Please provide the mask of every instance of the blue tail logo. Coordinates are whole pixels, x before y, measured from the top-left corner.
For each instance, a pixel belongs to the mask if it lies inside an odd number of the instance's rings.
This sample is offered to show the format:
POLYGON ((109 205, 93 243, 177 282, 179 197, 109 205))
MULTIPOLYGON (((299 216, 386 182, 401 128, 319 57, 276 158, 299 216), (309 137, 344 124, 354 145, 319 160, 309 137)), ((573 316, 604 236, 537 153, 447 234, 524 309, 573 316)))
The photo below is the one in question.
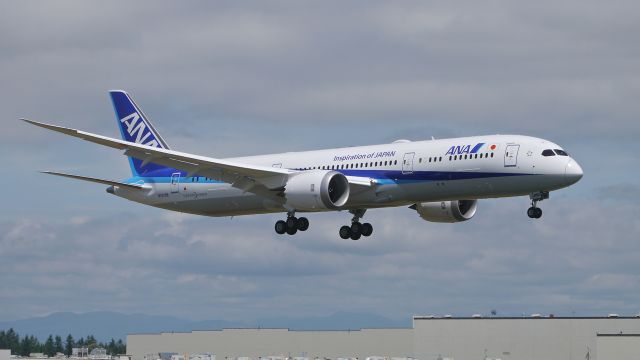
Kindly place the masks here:
POLYGON ((136 112, 135 112, 119 120, 124 125, 126 125, 126 132, 128 135, 126 140, 140 144, 153 147, 158 147, 163 148, 149 129, 144 120, 142 121, 138 121, 141 119, 140 115, 136 112))
MULTIPOLYGON (((168 146, 139 107, 135 103, 131 97, 124 91, 118 89, 109 91, 118 122, 119 129, 123 140, 157 148, 169 149, 168 146)), ((165 167, 157 164, 151 163, 143 164, 142 160, 130 157, 129 159, 133 175, 136 176, 147 175, 158 170, 165 169, 165 167)))

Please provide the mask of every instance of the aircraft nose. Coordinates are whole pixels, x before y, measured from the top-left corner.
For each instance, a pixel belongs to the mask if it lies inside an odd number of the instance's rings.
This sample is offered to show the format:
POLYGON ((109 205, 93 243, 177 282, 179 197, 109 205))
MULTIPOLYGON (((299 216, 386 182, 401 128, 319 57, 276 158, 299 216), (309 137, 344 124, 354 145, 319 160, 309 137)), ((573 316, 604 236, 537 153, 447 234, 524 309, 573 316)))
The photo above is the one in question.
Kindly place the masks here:
POLYGON ((573 184, 579 181, 583 176, 583 171, 579 164, 574 160, 570 160, 567 164, 565 168, 565 180, 569 186, 570 185, 573 184))

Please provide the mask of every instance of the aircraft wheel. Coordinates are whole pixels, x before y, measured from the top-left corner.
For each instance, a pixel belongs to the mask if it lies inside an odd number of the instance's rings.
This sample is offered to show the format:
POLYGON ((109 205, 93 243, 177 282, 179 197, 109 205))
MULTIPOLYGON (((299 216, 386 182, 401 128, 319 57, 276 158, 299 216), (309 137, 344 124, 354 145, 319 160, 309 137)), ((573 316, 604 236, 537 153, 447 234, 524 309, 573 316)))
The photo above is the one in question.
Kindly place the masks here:
POLYGON ((542 209, 540 208, 536 208, 535 214, 535 218, 538 219, 542 217, 542 209))
POLYGON ((351 236, 351 229, 350 227, 345 225, 346 226, 342 226, 339 231, 339 234, 342 239, 349 239, 351 236))
POLYGON ((373 230, 373 228, 371 224, 369 223, 366 223, 362 224, 361 234, 366 237, 370 236, 372 234, 373 230))
POLYGON ((296 234, 298 230, 297 227, 289 228, 288 226, 286 231, 288 235, 292 235, 296 234))
POLYGON ((297 227, 299 231, 306 231, 309 227, 309 222, 307 218, 305 217, 301 217, 297 219, 297 227))
POLYGON ((351 239, 354 240, 359 240, 362 234, 360 233, 352 233, 351 235, 351 239))
POLYGON ((280 220, 275 223, 275 232, 281 235, 285 233, 287 229, 287 225, 285 221, 281 220, 280 220))
POLYGON ((351 230, 351 234, 357 234, 361 235, 362 233, 362 224, 358 222, 353 222, 350 229, 351 230))
POLYGON ((529 218, 535 218, 536 214, 536 208, 532 207, 531 207, 527 210, 527 214, 529 218))
POLYGON ((286 221, 287 229, 298 229, 298 219, 295 217, 293 216, 289 216, 286 221))

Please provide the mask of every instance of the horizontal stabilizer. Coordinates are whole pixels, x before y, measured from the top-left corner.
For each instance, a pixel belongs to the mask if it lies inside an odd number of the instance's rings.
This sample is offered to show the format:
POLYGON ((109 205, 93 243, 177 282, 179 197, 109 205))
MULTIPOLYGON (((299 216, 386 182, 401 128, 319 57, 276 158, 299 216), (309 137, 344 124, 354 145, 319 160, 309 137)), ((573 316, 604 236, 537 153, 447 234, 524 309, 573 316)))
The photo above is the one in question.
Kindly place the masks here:
POLYGON ((114 181, 96 178, 77 175, 56 172, 50 171, 40 171, 43 173, 48 174, 70 178, 80 180, 98 183, 106 185, 116 186, 133 190, 138 190, 145 189, 144 185, 136 184, 130 184, 114 181))

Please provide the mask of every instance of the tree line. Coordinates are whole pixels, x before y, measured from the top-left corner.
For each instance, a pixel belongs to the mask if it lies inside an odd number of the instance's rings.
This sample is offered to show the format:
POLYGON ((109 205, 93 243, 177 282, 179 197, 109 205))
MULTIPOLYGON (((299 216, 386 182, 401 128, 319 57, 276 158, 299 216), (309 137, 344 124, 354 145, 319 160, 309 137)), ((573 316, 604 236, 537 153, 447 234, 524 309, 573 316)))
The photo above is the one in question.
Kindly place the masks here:
POLYGON ((23 356, 29 356, 30 353, 42 353, 50 357, 54 356, 58 353, 62 353, 70 357, 73 348, 88 348, 89 352, 98 347, 106 348, 107 354, 111 355, 126 354, 126 344, 120 339, 116 340, 112 338, 108 343, 98 342, 93 335, 76 340, 69 334, 64 342, 61 336, 57 335, 56 336, 50 335, 43 344, 34 335, 27 335, 21 338, 21 336, 11 328, 6 331, 0 331, 0 349, 10 349, 12 354, 23 356))

